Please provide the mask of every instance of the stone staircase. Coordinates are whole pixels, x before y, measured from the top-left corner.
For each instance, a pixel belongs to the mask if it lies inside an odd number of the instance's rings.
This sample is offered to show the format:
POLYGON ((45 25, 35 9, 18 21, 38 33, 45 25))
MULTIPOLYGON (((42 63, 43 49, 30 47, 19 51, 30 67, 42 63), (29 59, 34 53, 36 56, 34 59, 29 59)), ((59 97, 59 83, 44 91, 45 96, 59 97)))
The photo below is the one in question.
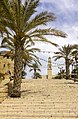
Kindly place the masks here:
POLYGON ((36 79, 32 80, 23 80, 22 83, 22 88, 21 90, 22 94, 21 98, 11 98, 9 97, 3 101, 0 105, 0 119, 78 119, 78 83, 73 83, 73 82, 69 80, 70 81, 62 80, 39 80, 41 79, 35 80, 36 79))

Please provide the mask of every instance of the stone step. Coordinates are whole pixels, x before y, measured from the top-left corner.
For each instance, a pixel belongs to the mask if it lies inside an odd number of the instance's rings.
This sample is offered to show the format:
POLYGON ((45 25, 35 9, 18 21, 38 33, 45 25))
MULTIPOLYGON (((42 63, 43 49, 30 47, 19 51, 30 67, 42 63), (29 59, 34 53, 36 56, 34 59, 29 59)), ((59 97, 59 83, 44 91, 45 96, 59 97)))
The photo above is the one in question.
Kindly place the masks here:
POLYGON ((39 111, 41 110, 35 111, 36 110, 27 111, 29 110, 23 111, 25 110, 21 111, 23 110, 19 111, 8 111, 7 109, 7 112, 2 112, 1 111, 0 116, 4 116, 5 117, 6 116, 11 117, 9 116, 15 117, 19 117, 19 115, 22 117, 52 117, 50 116, 57 117, 77 117, 77 115, 73 112, 65 111, 67 112, 62 112, 56 111, 57 112, 52 111, 54 112, 50 111, 44 111, 46 110, 42 111, 43 110, 39 111))
POLYGON ((10 109, 8 108, 4 108, 6 109, 1 108, 0 111, 0 113, 4 112, 8 112, 6 111, 10 112, 14 111, 12 112, 17 112, 24 111, 22 112, 27 111, 27 112, 36 111, 36 112, 40 111, 45 112, 43 111, 48 112, 48 111, 51 112, 71 112, 75 111, 73 112, 78 111, 78 109, 72 108, 74 109, 68 108, 69 109, 65 108, 62 109, 61 107, 60 109, 58 108, 53 107, 51 108, 52 107, 47 108, 49 107, 44 108, 43 106, 43 108, 37 107, 39 108, 35 108, 35 107, 31 109, 32 108, 28 108, 24 107, 26 108, 22 107, 21 109, 16 107, 10 109), (1 111, 1 109, 2 109, 2 110, 1 111))
POLYGON ((0 103, 3 101, 5 100, 2 98, 0 98, 0 103))
POLYGON ((59 104, 65 103, 69 104, 67 103, 72 104, 73 103, 74 104, 78 104, 78 100, 77 99, 73 100, 68 99, 64 100, 66 99, 59 99, 54 101, 56 102, 54 102, 53 98, 52 101, 48 101, 47 99, 46 101, 40 100, 41 101, 34 100, 30 100, 32 101, 26 100, 27 101, 23 100, 22 102, 18 101, 19 102, 15 101, 16 102, 12 101, 14 102, 10 101, 12 102, 7 101, 5 102, 4 100, 4 104, 7 104, 5 103, 10 104, 25 104, 23 103, 30 104, 47 104, 48 102, 49 105, 55 103, 56 105, 59 101, 59 104))
POLYGON ((2 87, 4 88, 0 88, 0 93, 8 93, 8 87, 2 87))
POLYGON ((1 109, 0 110, 2 109, 3 110, 7 110, 7 108, 14 109, 16 108, 19 109, 17 108, 21 109, 19 108, 24 109, 24 107, 27 109, 35 109, 33 108, 38 109, 47 109, 45 108, 49 109, 53 108, 51 109, 60 109, 58 110, 63 109, 71 109, 72 107, 73 110, 78 109, 77 107, 76 109, 76 105, 61 105, 61 107, 58 103, 58 105, 50 105, 52 106, 46 105, 27 105, 29 106, 25 105, 15 105, 14 107, 14 105, 0 106, 1 109))
POLYGON ((2 86, 1 84, 0 86, 0 104, 3 100, 4 102, 4 99, 8 97, 8 86, 6 85, 2 86))
POLYGON ((30 117, 17 117, 19 118, 15 117, 3 117, 5 116, 1 117, 1 119, 78 119, 74 117, 68 117, 70 118, 66 117, 68 118, 64 117, 48 117, 50 118, 46 117, 34 117, 36 118, 30 117))
POLYGON ((10 79, 5 79, 4 81, 3 79, 0 85, 0 87, 4 86, 9 83, 10 79))
POLYGON ((9 96, 8 95, 8 93, 2 93, 4 92, 0 93, 0 96, 1 98, 9 96))

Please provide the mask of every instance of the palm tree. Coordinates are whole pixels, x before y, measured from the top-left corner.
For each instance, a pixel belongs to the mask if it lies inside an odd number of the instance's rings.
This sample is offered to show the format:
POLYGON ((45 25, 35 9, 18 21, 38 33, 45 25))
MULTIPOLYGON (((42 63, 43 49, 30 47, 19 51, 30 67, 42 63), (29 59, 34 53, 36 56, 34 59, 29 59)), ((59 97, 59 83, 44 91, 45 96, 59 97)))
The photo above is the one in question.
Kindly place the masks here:
MULTIPOLYGON (((2 24, 1 19, 0 17, 0 38, 1 36, 3 33, 3 32, 7 32, 7 31, 4 25, 2 24)), ((0 16, 4 17, 5 16, 6 18, 6 13, 5 13, 1 4, 1 1, 0 4, 0 16)))
POLYGON ((53 56, 55 59, 55 61, 61 58, 63 58, 65 60, 66 74, 66 79, 70 78, 69 77, 69 69, 70 65, 72 62, 72 56, 73 46, 72 45, 68 45, 66 46, 65 44, 64 47, 63 45, 61 49, 60 47, 58 52, 55 52, 55 56, 53 56))
MULTIPOLYGON (((38 79, 36 78, 41 78, 39 73, 36 71, 41 71, 39 67, 38 63, 33 63, 32 66, 32 68, 28 71, 32 72, 30 71, 34 71, 34 75, 33 78, 38 79)), ((40 63, 40 65, 41 65, 41 64, 40 63)))
POLYGON ((75 61, 76 69, 72 70, 72 71, 76 72, 77 76, 76 76, 78 79, 78 44, 74 44, 73 46, 74 50, 72 53, 73 57, 75 61))
POLYGON ((36 9, 39 3, 39 0, 28 0, 30 1, 25 0, 23 4, 23 0, 2 0, 0 3, 1 9, 2 7, 2 12, 0 14, 0 28, 1 26, 5 29, 2 29, 2 31, 0 31, 1 36, 2 34, 2 40, 7 40, 6 44, 10 43, 10 45, 13 41, 15 50, 14 61, 14 81, 12 95, 10 96, 15 97, 20 97, 21 95, 21 83, 22 71, 23 67, 22 56, 24 48, 23 45, 24 47, 25 42, 30 41, 31 43, 35 43, 37 41, 47 42, 52 44, 53 45, 58 46, 54 43, 53 43, 46 38, 45 39, 45 35, 53 35, 57 36, 66 37, 66 34, 58 30, 50 28, 45 28, 41 29, 40 26, 45 25, 47 25, 48 22, 53 21, 56 19, 55 15, 52 13, 47 12, 47 11, 39 13, 40 14, 35 15, 36 11, 37 13, 36 9))
POLYGON ((36 72, 33 77, 33 79, 42 78, 42 77, 39 72, 36 72))
POLYGON ((78 63, 78 45, 76 44, 73 45, 74 51, 73 50, 72 54, 74 57, 76 64, 78 63))

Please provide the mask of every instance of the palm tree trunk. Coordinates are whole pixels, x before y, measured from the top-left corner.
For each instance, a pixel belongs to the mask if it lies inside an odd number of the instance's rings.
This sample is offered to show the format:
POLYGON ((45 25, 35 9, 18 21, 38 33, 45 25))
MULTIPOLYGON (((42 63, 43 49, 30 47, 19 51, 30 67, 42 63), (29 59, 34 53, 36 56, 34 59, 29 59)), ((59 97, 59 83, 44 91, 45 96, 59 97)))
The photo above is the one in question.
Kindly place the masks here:
POLYGON ((65 63, 66 61, 66 79, 69 79, 69 59, 66 59, 65 63))
POLYGON ((13 88, 12 92, 11 97, 20 97, 21 95, 21 87, 22 73, 23 65, 22 61, 22 57, 21 52, 22 54, 22 50, 20 46, 21 45, 16 44, 15 47, 15 51, 14 64, 14 79, 13 88))

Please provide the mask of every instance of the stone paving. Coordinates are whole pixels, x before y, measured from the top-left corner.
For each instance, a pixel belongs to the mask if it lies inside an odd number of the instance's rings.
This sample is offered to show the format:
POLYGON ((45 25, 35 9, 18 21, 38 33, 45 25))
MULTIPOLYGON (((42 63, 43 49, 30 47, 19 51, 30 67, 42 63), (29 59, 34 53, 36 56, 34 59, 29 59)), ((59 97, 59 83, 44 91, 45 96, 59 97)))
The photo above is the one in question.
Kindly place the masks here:
POLYGON ((63 80, 53 80, 35 79, 37 80, 33 79, 35 80, 27 80, 22 82, 22 94, 21 98, 11 98, 9 97, 3 101, 0 105, 0 119, 78 119, 78 83, 74 83, 73 81, 68 80, 68 81, 63 79, 63 80))

